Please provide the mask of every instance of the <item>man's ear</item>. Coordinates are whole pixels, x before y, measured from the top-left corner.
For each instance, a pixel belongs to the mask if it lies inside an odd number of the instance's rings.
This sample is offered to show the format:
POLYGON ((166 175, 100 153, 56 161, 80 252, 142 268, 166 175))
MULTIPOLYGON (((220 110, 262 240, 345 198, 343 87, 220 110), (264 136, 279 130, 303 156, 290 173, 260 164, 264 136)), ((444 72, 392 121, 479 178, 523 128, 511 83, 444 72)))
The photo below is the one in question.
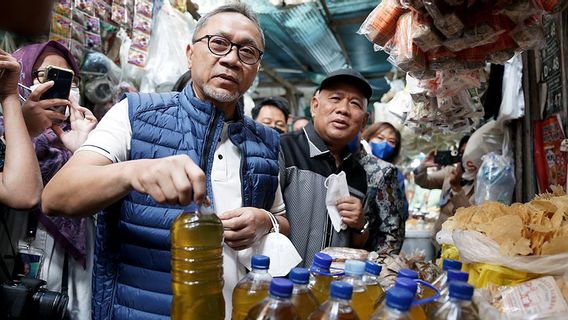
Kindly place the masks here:
POLYGON ((368 123, 369 116, 369 112, 366 112, 363 118, 363 121, 361 125, 361 129, 360 132, 363 133, 367 123, 368 123))
POLYGON ((317 110, 319 106, 319 101, 315 94, 314 96, 313 96, 310 103, 310 112, 312 116, 312 118, 315 118, 317 113, 317 110))
POLYGON ((191 69, 192 67, 191 57, 193 53, 193 45, 190 43, 189 43, 186 48, 186 55, 188 62, 188 68, 191 69))

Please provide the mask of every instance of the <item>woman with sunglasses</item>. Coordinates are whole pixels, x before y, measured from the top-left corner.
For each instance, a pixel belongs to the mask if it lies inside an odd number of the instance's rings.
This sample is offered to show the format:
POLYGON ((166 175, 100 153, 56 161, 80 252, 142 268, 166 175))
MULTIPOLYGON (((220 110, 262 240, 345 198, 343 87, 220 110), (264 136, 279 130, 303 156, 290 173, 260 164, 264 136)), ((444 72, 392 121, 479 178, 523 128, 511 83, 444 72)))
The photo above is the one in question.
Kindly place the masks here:
MULTIPOLYGON (((68 160, 76 149, 85 141, 89 132, 96 127, 97 121, 91 111, 78 105, 79 96, 77 78, 73 82, 69 99, 41 99, 42 94, 54 85, 53 81, 47 81, 46 70, 50 66, 72 70, 76 78, 80 73, 74 58, 66 48, 57 42, 50 41, 44 43, 28 45, 17 50, 13 55, 21 65, 21 71, 19 79, 19 95, 23 102, 22 111, 26 126, 31 137, 41 172, 44 186, 68 160), (64 114, 56 109, 69 109, 64 114)), ((84 218, 49 217, 42 213, 39 206, 27 212, 29 221, 37 220, 37 231, 34 239, 29 239, 26 245, 43 251, 43 263, 36 277, 47 281, 46 289, 53 291, 61 291, 66 285, 69 298, 68 310, 70 319, 83 319, 90 318, 91 280, 94 240, 94 221, 92 217, 84 218)))

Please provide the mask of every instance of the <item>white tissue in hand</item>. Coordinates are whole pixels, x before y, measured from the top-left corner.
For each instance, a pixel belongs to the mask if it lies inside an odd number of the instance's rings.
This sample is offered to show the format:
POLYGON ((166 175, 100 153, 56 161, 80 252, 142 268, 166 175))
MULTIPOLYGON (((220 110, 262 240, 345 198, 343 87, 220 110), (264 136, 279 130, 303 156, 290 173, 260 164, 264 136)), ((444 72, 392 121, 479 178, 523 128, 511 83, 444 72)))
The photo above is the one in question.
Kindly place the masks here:
POLYGON ((325 185, 327 189, 326 198, 326 203, 327 211, 331 220, 333 226, 336 232, 347 229, 347 225, 342 222, 340 214, 336 206, 337 200, 341 198, 350 196, 345 172, 342 171, 338 174, 333 174, 328 177, 325 182, 325 185))
POLYGON ((283 234, 276 232, 271 232, 263 237, 249 248, 237 252, 239 262, 249 270, 251 270, 251 259, 253 255, 264 255, 270 257, 270 264, 268 272, 274 277, 283 277, 287 275, 293 267, 297 266, 302 261, 301 257, 290 240, 283 234))

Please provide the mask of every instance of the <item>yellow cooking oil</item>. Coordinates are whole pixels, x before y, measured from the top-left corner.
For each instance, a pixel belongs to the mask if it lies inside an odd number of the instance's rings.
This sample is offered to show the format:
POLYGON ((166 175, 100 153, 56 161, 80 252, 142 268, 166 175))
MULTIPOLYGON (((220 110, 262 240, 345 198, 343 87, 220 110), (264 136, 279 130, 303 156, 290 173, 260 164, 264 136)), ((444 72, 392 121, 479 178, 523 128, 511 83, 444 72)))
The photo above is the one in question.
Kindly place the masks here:
POLYGON ((172 320, 225 319, 225 303, 222 292, 223 286, 223 259, 222 255, 223 227, 221 222, 212 210, 201 209, 197 212, 184 212, 177 217, 171 227, 171 253, 173 301, 172 306, 172 320))

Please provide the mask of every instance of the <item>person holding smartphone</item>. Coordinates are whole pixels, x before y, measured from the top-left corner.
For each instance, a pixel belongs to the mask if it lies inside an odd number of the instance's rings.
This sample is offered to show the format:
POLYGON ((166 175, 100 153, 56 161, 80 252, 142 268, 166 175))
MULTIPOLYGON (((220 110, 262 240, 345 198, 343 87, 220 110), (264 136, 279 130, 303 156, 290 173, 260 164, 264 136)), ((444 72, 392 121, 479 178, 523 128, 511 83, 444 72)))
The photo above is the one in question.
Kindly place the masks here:
MULTIPOLYGON (((450 217, 454 215, 457 209, 461 207, 467 207, 472 204, 474 196, 474 181, 467 181, 462 178, 463 168, 460 162, 445 166, 436 171, 431 171, 427 168, 441 167, 441 164, 435 163, 435 151, 430 151, 418 167, 414 171, 415 179, 415 183, 421 187, 427 189, 442 189, 442 196, 440 200, 440 215, 434 227, 433 238, 436 234, 441 229, 441 225, 450 217)), ((470 136, 466 135, 460 141, 458 145, 458 156, 462 156, 470 136)))
MULTIPOLYGON (((18 91, 22 105, 23 118, 32 141, 44 185, 52 178, 86 139, 89 132, 95 128, 97 121, 91 111, 78 105, 79 100, 78 83, 79 70, 73 56, 64 46, 54 41, 24 46, 14 52, 13 56, 22 67, 19 76, 18 91)), ((92 259, 94 243, 94 218, 47 217, 38 207, 24 212, 31 221, 38 220, 35 239, 24 239, 28 247, 44 253, 42 269, 37 277, 47 281, 47 289, 51 291, 60 291, 63 284, 67 283, 69 299, 68 310, 71 319, 85 319, 90 317, 92 259)))

